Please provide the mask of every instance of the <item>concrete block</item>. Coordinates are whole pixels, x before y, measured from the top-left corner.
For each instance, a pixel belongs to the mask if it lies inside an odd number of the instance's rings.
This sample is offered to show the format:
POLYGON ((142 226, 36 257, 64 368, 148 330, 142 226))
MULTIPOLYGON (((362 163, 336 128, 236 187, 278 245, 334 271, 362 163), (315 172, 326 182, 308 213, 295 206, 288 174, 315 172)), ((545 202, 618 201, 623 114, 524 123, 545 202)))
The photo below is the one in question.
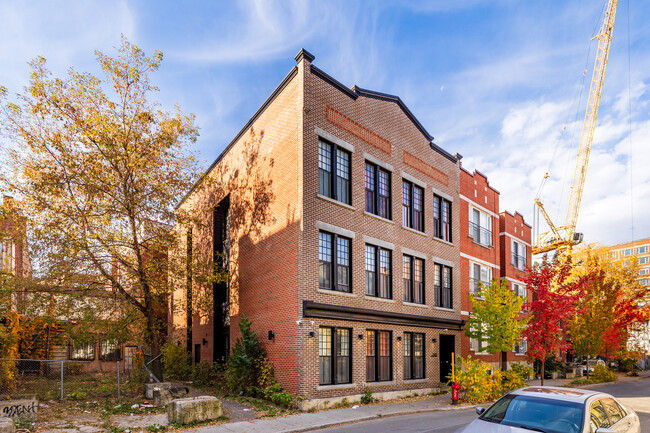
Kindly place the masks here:
POLYGON ((574 379, 575 377, 575 372, 571 371, 567 371, 566 374, 566 379, 574 379))
POLYGON ((146 383, 145 386, 145 397, 150 400, 154 398, 153 393, 154 388, 164 389, 168 390, 172 388, 172 383, 168 382, 161 382, 159 383, 146 383))
POLYGON ((16 419, 37 420, 38 401, 36 397, 31 397, 29 398, 24 398, 5 401, 0 401, 0 417, 6 417, 16 419))
POLYGON ((215 397, 211 396, 201 396, 172 400, 168 406, 168 419, 169 423, 177 423, 183 425, 195 422, 199 422, 211 420, 218 418, 223 414, 223 410, 221 401, 215 397))
POLYGON ((15 433, 15 427, 14 423, 12 419, 7 417, 4 417, 0 418, 0 433, 15 433))

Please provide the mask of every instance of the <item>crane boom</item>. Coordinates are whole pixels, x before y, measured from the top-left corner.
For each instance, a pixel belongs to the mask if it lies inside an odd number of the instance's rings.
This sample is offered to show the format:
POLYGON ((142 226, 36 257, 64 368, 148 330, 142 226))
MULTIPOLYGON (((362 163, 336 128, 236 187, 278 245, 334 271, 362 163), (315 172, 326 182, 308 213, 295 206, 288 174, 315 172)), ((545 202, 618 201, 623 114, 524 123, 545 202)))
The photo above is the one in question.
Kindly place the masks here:
POLYGON ((582 241, 582 235, 575 232, 584 186, 588 164, 602 92, 616 14, 618 0, 609 0, 604 20, 597 35, 592 39, 598 39, 598 46, 584 121, 571 191, 565 225, 557 227, 551 221, 538 197, 535 201, 538 211, 542 213, 551 230, 538 235, 532 250, 533 255, 549 251, 569 249, 582 241))

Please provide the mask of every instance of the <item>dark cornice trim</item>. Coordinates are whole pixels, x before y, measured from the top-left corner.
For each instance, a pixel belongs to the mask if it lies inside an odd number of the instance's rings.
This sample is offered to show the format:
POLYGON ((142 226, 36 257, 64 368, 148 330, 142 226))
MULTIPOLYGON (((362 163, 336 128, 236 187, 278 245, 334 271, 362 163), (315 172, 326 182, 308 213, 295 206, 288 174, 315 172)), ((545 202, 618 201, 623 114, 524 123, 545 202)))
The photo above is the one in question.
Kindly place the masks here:
POLYGON ((213 163, 209 167, 199 181, 196 182, 190 190, 179 202, 174 209, 178 209, 185 201, 197 188, 204 176, 207 176, 212 170, 223 158, 239 139, 259 117, 265 110, 293 79, 298 74, 298 67, 294 66, 291 71, 287 74, 283 80, 275 89, 267 99, 234 138, 226 147, 213 163))
POLYGON ((303 301, 303 317, 310 317, 352 321, 399 325, 452 330, 461 331, 466 322, 461 319, 450 319, 393 312, 338 305, 319 303, 312 301, 303 301))
POLYGON ((315 56, 303 48, 302 48, 295 57, 296 62, 298 63, 304 58, 307 62, 312 63, 315 58, 315 56))
POLYGON ((431 141, 430 145, 433 150, 437 152, 444 157, 455 164, 459 164, 457 163, 462 159, 462 155, 460 155, 457 153, 454 155, 451 154, 437 145, 431 141))
POLYGON ((348 88, 343 84, 322 70, 315 66, 311 64, 311 72, 315 75, 327 82, 350 97, 355 100, 360 96, 352 90, 348 88))

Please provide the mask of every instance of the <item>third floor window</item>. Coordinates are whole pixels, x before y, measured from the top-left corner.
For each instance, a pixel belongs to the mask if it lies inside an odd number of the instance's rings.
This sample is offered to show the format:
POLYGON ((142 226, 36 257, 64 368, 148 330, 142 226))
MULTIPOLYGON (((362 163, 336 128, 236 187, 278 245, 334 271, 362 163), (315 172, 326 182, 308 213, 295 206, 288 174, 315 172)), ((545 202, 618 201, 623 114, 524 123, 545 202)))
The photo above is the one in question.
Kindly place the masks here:
POLYGON ((411 228, 424 233, 424 190, 411 182, 403 180, 403 226, 411 228))
POLYGON ((470 206, 469 211, 469 236, 477 243, 484 246, 492 246, 492 231, 491 216, 488 214, 470 206))
POLYGON ((335 145, 324 141, 319 141, 318 154, 319 180, 319 194, 339 201, 348 204, 351 202, 350 169, 350 153, 344 150, 339 148, 335 145))
POLYGON ((511 264, 517 269, 521 270, 525 270, 526 266, 526 246, 523 244, 512 240, 511 245, 511 264))
POLYGON ((373 164, 366 162, 365 167, 365 191, 366 211, 384 218, 391 219, 391 201, 390 192, 391 188, 390 181, 390 173, 373 164))
POLYGON ((450 242, 452 242, 451 231, 451 202, 437 195, 434 195, 433 207, 434 229, 434 237, 450 242))

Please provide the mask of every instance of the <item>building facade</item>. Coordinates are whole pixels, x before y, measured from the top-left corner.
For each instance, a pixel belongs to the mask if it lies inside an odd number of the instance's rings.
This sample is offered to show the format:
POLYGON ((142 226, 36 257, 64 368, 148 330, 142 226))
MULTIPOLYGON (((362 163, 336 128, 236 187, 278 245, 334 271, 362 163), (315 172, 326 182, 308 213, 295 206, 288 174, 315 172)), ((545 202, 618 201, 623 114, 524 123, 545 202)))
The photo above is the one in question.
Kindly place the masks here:
MULTIPOLYGON (((195 362, 220 360, 227 355, 230 344, 239 336, 238 322, 246 314, 275 367, 276 378, 286 390, 305 397, 304 409, 361 395, 367 385, 380 397, 436 390, 450 373, 452 353, 461 353, 465 286, 470 272, 470 256, 495 265, 499 260, 498 192, 490 189, 489 205, 481 205, 485 191, 473 202, 478 210, 489 209, 493 220, 489 256, 467 241, 470 192, 462 193, 464 177, 459 155, 453 155, 433 143, 433 138, 398 97, 342 84, 312 64, 314 56, 301 49, 296 66, 210 168, 207 175, 213 186, 197 185, 180 204, 177 211, 190 213, 198 209, 205 223, 177 226, 175 230, 187 246, 170 257, 187 257, 190 264, 202 257, 218 262, 232 275, 228 283, 200 284, 189 274, 174 282, 169 322, 181 331, 195 362), (188 301, 206 293, 213 309, 203 312, 188 301)), ((499 278, 499 265, 491 276, 499 278)))

